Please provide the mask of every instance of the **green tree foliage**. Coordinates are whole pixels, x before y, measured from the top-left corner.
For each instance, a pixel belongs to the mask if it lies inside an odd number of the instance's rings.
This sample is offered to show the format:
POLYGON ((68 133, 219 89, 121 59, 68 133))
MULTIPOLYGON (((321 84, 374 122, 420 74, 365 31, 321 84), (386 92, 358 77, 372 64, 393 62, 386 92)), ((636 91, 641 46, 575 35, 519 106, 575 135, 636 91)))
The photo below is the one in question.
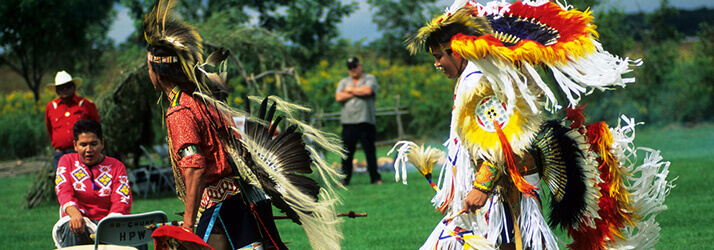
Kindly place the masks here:
MULTIPOLYGON (((344 4, 338 0, 262 0, 239 1, 217 0, 185 0, 179 2, 175 10, 187 21, 193 23, 205 22, 211 19, 227 19, 232 23, 239 25, 248 26, 252 16, 258 18, 257 26, 278 34, 286 39, 285 43, 293 45, 289 53, 302 65, 309 66, 316 64, 321 58, 327 56, 333 40, 340 35, 336 25, 344 18, 357 9, 357 3, 344 4), (250 10, 258 13, 253 15, 248 15, 250 10)), ((122 0, 123 5, 129 8, 135 21, 137 32, 142 33, 141 24, 144 15, 148 12, 156 0, 122 0)), ((139 39, 140 44, 145 41, 139 39)))
POLYGON ((148 75, 148 69, 146 65, 145 53, 143 49, 135 48, 125 51, 121 56, 123 61, 130 57, 135 63, 132 68, 128 68, 122 78, 99 96, 96 101, 104 131, 105 143, 105 153, 124 160, 127 165, 132 167, 139 165, 140 145, 148 146, 166 143, 163 121, 163 115, 168 105, 165 95, 155 90, 148 75), (157 105, 157 100, 161 101, 157 105))
POLYGON ((643 39, 642 44, 644 51, 642 67, 636 70, 637 83, 632 87, 631 96, 631 101, 635 103, 637 110, 641 112, 644 121, 662 124, 674 121, 674 115, 671 111, 671 107, 676 101, 671 98, 675 98, 670 91, 677 89, 675 82, 678 80, 676 76, 676 68, 679 57, 678 47, 680 43, 678 34, 674 26, 665 21, 678 13, 669 5, 668 0, 661 0, 659 8, 652 13, 645 16, 647 28, 641 31, 643 39))
MULTIPOLYGON (((583 11, 587 9, 591 9, 599 5, 603 1, 601 0, 569 0, 566 4, 571 5, 575 8, 581 11, 583 11)), ((560 1, 564 3, 565 3, 565 1, 560 1)))
POLYGON ((656 43, 660 43, 680 39, 681 37, 671 20, 676 18, 679 14, 678 10, 670 5, 668 0, 660 0, 660 6, 653 13, 646 16, 646 21, 650 28, 645 31, 644 36, 645 43, 649 42, 656 43))
POLYGON ((298 85, 297 78, 296 62, 289 55, 289 48, 284 39, 265 29, 259 28, 252 28, 231 22, 225 15, 219 14, 213 16, 204 22, 197 25, 203 36, 207 53, 219 48, 227 48, 233 53, 228 59, 228 84, 233 87, 233 92, 228 100, 231 104, 239 104, 245 101, 240 98, 244 95, 278 95, 285 99, 296 101, 306 98, 298 85), (269 74, 265 77, 256 77, 266 72, 274 72, 274 74, 269 74))
POLYGON ((401 0, 397 1, 385 0, 367 0, 372 9, 377 9, 371 20, 377 25, 377 30, 382 32, 382 37, 374 41, 369 45, 389 60, 400 60, 410 64, 426 63, 427 60, 419 56, 411 56, 405 48, 404 43, 405 38, 416 34, 419 28, 423 27, 427 23, 435 16, 443 13, 443 7, 437 7, 434 0, 401 0))
POLYGON ((14 92, 0 97, 0 129, 0 145, 7 145, 4 149, 0 151, 0 159, 4 160, 15 159, 21 159, 42 154, 49 145, 50 140, 44 122, 44 114, 45 104, 51 100, 50 95, 46 95, 40 100, 44 102, 34 102, 33 95, 29 92, 14 92))
POLYGON ((316 64, 323 57, 329 56, 328 52, 334 40, 340 35, 337 26, 343 18, 354 12, 357 8, 357 3, 345 4, 338 0, 296 0, 290 1, 285 10, 285 14, 276 13, 274 22, 265 22, 261 23, 262 27, 282 33, 290 42, 294 43, 295 48, 291 53, 301 64, 307 66, 316 64))
POLYGON ((621 10, 614 8, 612 8, 601 12, 595 13, 595 17, 594 22, 597 27, 596 31, 598 32, 600 42, 604 48, 614 55, 622 55, 634 48, 635 42, 634 34, 636 33, 635 29, 630 24, 625 22, 626 14, 621 10))
POLYGON ((3 52, 0 56, 0 62, 7 65, 15 72, 23 77, 29 89, 33 92, 35 101, 40 100, 40 89, 44 84, 43 77, 54 70, 83 71, 89 73, 94 73, 98 71, 96 63, 101 56, 102 49, 107 48, 110 44, 106 35, 112 19, 116 15, 112 10, 113 0, 76 0, 54 1, 32 0, 6 0, 0 2, 0 15, 5 20, 0 25, 0 42, 3 52))
MULTIPOLYGON (((261 0, 241 1, 217 0, 172 0, 176 2, 176 6, 175 11, 185 20, 192 23, 196 23, 205 21, 217 15, 224 15, 225 18, 229 18, 233 23, 242 24, 246 23, 250 20, 250 16, 245 12, 244 8, 251 8, 258 12, 260 17, 268 15, 282 5, 289 1, 285 0, 259 1, 261 0)), ((158 0, 119 0, 123 6, 129 9, 130 16, 134 21, 135 32, 134 36, 137 43, 144 44, 143 33, 143 24, 145 15, 154 7, 158 0)))
POLYGON ((698 83, 705 89, 704 95, 700 98, 707 102, 701 105, 702 112, 700 112, 701 117, 696 117, 695 121, 710 119, 714 118, 714 37, 714 24, 701 23, 699 26, 700 30, 698 36, 700 43, 693 50, 701 52, 695 54, 693 65, 693 70, 698 73, 700 80, 698 83))

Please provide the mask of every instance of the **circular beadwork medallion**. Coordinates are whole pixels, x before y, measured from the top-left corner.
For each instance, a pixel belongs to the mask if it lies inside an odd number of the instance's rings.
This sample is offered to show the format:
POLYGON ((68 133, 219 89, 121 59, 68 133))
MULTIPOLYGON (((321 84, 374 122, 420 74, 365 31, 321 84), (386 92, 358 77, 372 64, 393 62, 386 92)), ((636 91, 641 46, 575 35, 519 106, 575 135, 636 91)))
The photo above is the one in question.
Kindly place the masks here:
POLYGON ((495 120, 499 124, 501 128, 504 128, 507 124, 511 115, 506 112, 506 105, 497 98, 494 95, 483 97, 478 103, 474 111, 474 116, 477 118, 478 124, 482 129, 488 132, 497 132, 493 122, 495 120))

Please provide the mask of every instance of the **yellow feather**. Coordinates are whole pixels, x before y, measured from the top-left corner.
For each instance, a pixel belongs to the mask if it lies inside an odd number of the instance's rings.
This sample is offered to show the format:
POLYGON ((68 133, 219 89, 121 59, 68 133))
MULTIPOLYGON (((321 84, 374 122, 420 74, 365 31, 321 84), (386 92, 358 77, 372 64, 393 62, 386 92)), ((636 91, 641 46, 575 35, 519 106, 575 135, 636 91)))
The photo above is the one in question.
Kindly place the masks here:
POLYGON ((445 14, 436 16, 429 22, 424 27, 420 28, 415 36, 407 38, 405 41, 407 48, 411 54, 415 54, 422 48, 429 37, 436 32, 449 25, 456 24, 461 24, 471 29, 483 34, 491 33, 491 29, 485 17, 479 17, 472 15, 475 11, 474 6, 466 6, 461 8, 451 15, 447 15, 445 14))
MULTIPOLYGON (((457 114, 456 121, 456 132, 462 140, 463 145, 468 149, 472 157, 476 158, 488 157, 491 162, 498 163, 503 163, 503 157, 499 138, 497 133, 484 130, 478 123, 475 112, 478 104, 481 99, 495 94, 486 80, 482 80, 480 86, 463 95, 461 102, 456 104, 456 110, 457 114)), ((517 96, 516 108, 512 112, 506 125, 502 129, 504 133, 508 138, 513 149, 516 154, 522 155, 531 143, 521 143, 524 141, 530 141, 535 135, 542 120, 541 116, 533 113, 529 111, 529 107, 525 100, 517 96), (522 113, 521 110, 527 110, 522 113)))

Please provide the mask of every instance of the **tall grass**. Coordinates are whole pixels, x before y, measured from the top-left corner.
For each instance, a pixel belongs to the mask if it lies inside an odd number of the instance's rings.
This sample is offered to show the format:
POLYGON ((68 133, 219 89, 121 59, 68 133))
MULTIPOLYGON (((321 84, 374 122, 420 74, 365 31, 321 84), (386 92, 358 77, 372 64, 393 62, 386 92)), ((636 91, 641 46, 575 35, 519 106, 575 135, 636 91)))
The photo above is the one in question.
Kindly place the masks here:
MULTIPOLYGON (((709 211, 714 205, 714 183, 714 173, 710 170, 714 163, 711 157, 714 150, 714 126, 701 126, 693 128, 674 128, 638 131, 636 143, 640 146, 660 149, 665 159, 672 162, 670 169, 670 179, 677 177, 676 185, 665 202, 669 208, 657 217, 661 230, 658 249, 711 249, 711 237, 714 233, 714 216, 709 211)), ((349 189, 340 191, 343 203, 337 207, 338 212, 354 211, 368 213, 367 217, 350 219, 345 217, 342 227, 344 236, 343 249, 418 249, 441 217, 429 204, 433 191, 419 174, 413 171, 409 174, 409 185, 405 186, 391 181, 393 172, 382 172, 385 185, 371 185, 366 174, 356 173, 349 189)), ((58 204, 50 204, 27 210, 18 208, 25 191, 31 186, 34 176, 26 175, 16 177, 0 179, 0 185, 7 190, 0 197, 0 219, 2 227, 0 231, 0 245, 2 249, 52 249, 53 245, 49 231, 58 218, 58 204)), ((181 219, 175 213, 183 210, 182 203, 168 194, 163 198, 135 199, 132 213, 139 213, 157 210, 165 211, 171 220, 181 219)), ((302 228, 288 220, 277 220, 277 225, 283 238, 291 249, 310 249, 302 228)), ((384 156, 385 149, 381 149, 378 156, 384 156)))

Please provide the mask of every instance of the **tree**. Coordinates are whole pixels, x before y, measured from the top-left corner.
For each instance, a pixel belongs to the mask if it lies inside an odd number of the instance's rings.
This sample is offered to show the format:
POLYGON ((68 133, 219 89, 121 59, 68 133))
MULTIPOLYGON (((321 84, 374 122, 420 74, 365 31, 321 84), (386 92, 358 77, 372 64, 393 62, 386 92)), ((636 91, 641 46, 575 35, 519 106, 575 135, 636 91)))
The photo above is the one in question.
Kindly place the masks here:
MULTIPOLYGON (((245 1, 215 0, 183 0, 177 1, 174 11, 186 21, 192 23, 202 22, 210 18, 217 13, 221 13, 221 15, 225 15, 234 22, 239 24, 249 22, 250 16, 243 11, 244 7, 249 6, 254 6, 261 13, 275 9, 274 5, 287 0, 261 1, 257 0, 245 1)), ((143 37, 143 24, 145 15, 153 8, 158 1, 156 0, 120 0, 120 4, 129 9, 130 16, 134 21, 133 25, 135 29, 133 39, 135 43, 142 44, 146 43, 143 37)))
POLYGON ((659 43, 676 40, 680 39, 680 35, 672 22, 679 14, 678 10, 670 5, 668 0, 660 0, 660 6, 652 13, 646 16, 646 20, 650 27, 645 33, 644 38, 645 41, 650 41, 654 43, 659 43))
POLYGON ((633 48, 635 44, 635 39, 634 35, 636 32, 634 28, 629 23, 625 22, 626 14, 621 10, 614 8, 612 8, 601 12, 595 13, 595 18, 594 22, 597 26, 597 31, 599 35, 599 40, 606 50, 615 55, 622 55, 633 48))
MULTIPOLYGON (((355 11, 357 7, 357 3, 344 4, 339 0, 256 0, 240 1, 218 0, 183 0, 175 9, 186 21, 196 24, 208 21, 216 15, 219 15, 238 25, 247 26, 249 21, 254 17, 258 20, 256 26, 275 33, 286 38, 285 44, 291 44, 293 48, 290 53, 301 63, 308 65, 316 64, 318 60, 326 55, 331 46, 331 42, 339 36, 337 25, 343 18, 355 11), (256 14, 249 14, 252 10, 256 14)), ((130 9, 132 17, 141 22, 135 23, 138 34, 144 33, 141 29, 141 23, 145 14, 154 4, 156 0, 122 0, 122 4, 130 9)), ((143 43, 143 39, 139 39, 138 43, 143 43)))
POLYGON ((239 97, 243 95, 259 95, 263 96, 273 94, 279 95, 286 99, 298 100, 305 99, 301 89, 294 80, 297 75, 294 67, 295 61, 289 55, 289 48, 283 37, 278 36, 274 33, 262 28, 254 27, 248 27, 231 22, 227 15, 218 14, 213 16, 204 22, 197 24, 203 38, 207 54, 220 47, 231 50, 231 55, 228 60, 227 75, 227 81, 231 86, 235 86, 233 97, 239 97), (265 72, 275 72, 275 74, 267 74, 267 77, 257 77, 262 75, 266 76, 265 72))
POLYGON ((442 14, 444 12, 435 5, 435 0, 401 0, 397 1, 385 0, 367 0, 372 9, 377 9, 372 19, 375 24, 377 24, 378 30, 383 32, 383 36, 370 44, 370 46, 389 59, 398 59, 410 64, 415 64, 422 63, 425 57, 419 57, 411 56, 404 46, 404 39, 408 36, 415 35, 419 28, 420 28, 430 21, 433 16, 442 14))
POLYGON ((114 0, 73 0, 55 1, 33 0, 6 0, 0 2, 0 15, 5 21, 0 24, 0 44, 3 52, 0 56, 0 63, 6 64, 15 72, 23 77, 29 89, 33 92, 35 101, 39 100, 41 86, 44 75, 54 70, 60 69, 75 70, 79 62, 81 68, 94 72, 87 63, 96 62, 97 57, 95 48, 106 46, 106 34, 115 15, 112 9, 114 0))
POLYGON ((322 58, 328 55, 327 53, 331 47, 331 42, 340 35, 336 25, 341 22, 342 18, 347 16, 357 9, 357 3, 353 3, 346 5, 342 4, 339 0, 298 0, 290 2, 286 11, 286 15, 277 15, 275 26, 262 26, 270 30, 274 30, 280 32, 285 35, 288 40, 296 45, 296 49, 292 54, 297 58, 299 62, 305 65, 314 65, 322 58))
MULTIPOLYGON (((566 2, 568 3, 566 4, 571 5, 575 8, 579 10, 583 11, 587 9, 591 9, 597 6, 601 3, 602 0, 570 0, 566 2)), ((564 0, 563 3, 565 3, 564 0)))

